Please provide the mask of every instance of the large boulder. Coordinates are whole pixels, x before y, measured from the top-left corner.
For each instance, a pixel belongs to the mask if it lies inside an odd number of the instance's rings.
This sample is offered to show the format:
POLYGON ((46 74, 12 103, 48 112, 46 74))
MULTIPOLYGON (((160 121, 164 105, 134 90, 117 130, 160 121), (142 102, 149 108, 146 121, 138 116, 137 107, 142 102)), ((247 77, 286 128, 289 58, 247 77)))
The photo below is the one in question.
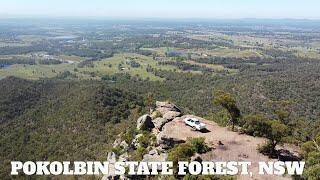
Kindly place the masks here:
POLYGON ((107 161, 110 163, 115 163, 116 161, 116 154, 113 152, 109 152, 107 156, 107 161))
POLYGON ((148 154, 151 155, 158 155, 159 154, 157 150, 158 149, 154 149, 150 150, 148 154))
POLYGON ((181 111, 176 105, 169 102, 163 102, 157 101, 156 104, 156 110, 162 114, 162 116, 166 113, 170 111, 181 112, 181 111))
POLYGON ((154 128, 154 123, 153 125, 152 118, 147 114, 145 115, 144 115, 139 118, 138 117, 137 124, 137 129, 140 130, 152 130, 150 129, 154 128))
POLYGON ((169 120, 167 121, 171 121, 175 118, 181 116, 181 112, 171 111, 166 112, 163 116, 163 118, 169 120))
POLYGON ((149 155, 151 154, 146 154, 143 156, 143 160, 141 161, 148 162, 162 162, 166 161, 167 155, 167 153, 160 153, 162 154, 157 154, 149 155))
POLYGON ((168 122, 169 122, 169 120, 164 118, 159 118, 161 117, 154 119, 153 121, 155 128, 156 128, 160 131, 162 131, 163 126, 168 122))
MULTIPOLYGON (((167 153, 160 153, 162 154, 151 155, 147 154, 143 156, 143 160, 141 161, 146 162, 165 162, 168 156, 167 153)), ((157 170, 160 171, 162 171, 162 166, 157 166, 157 170)), ((153 167, 149 166, 149 170, 153 170, 151 168, 153 167)))
MULTIPOLYGON (((145 162, 165 162, 168 156, 168 154, 166 153, 158 153, 160 152, 156 149, 152 149, 149 153, 144 155, 142 161, 145 162)), ((161 171, 162 169, 162 167, 160 166, 157 167, 158 171, 161 171)), ((151 168, 150 166, 149 168, 151 168)))

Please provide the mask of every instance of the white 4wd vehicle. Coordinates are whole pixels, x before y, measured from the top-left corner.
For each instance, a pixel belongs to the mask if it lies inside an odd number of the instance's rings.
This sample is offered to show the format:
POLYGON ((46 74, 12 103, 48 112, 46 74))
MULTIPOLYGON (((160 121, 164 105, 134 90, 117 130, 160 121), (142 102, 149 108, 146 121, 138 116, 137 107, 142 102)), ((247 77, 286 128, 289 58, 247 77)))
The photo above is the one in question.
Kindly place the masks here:
POLYGON ((201 131, 201 130, 205 129, 205 124, 200 122, 198 119, 194 118, 185 118, 184 120, 185 124, 193 128, 193 129, 201 131))

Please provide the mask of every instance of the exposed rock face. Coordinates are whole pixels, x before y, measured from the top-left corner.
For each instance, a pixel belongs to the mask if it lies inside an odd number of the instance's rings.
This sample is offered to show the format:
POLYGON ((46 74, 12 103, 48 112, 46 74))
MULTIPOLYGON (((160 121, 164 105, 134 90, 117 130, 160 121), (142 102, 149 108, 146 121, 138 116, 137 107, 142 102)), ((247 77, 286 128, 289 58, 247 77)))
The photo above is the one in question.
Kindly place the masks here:
POLYGON ((127 151, 129 148, 129 146, 126 141, 122 141, 119 146, 125 151, 127 151))
POLYGON ((152 118, 147 114, 142 116, 137 120, 137 130, 152 130, 150 129, 154 128, 154 123, 153 125, 152 118))
POLYGON ((168 122, 169 122, 169 120, 164 118, 159 118, 161 117, 154 119, 153 121, 155 128, 156 128, 160 131, 161 131, 164 125, 168 122))
POLYGON ((169 137, 168 137, 164 134, 162 132, 157 135, 157 143, 160 147, 164 149, 168 149, 173 147, 177 144, 185 143, 185 140, 169 137))
POLYGON ((171 111, 166 112, 163 116, 163 118, 168 120, 169 121, 170 121, 177 117, 181 116, 181 112, 171 111))
POLYGON ((127 152, 125 152, 125 153, 119 156, 119 160, 117 161, 121 162, 125 162, 129 160, 129 156, 127 152))
POLYGON ((166 161, 167 157, 167 154, 165 153, 160 153, 162 154, 157 154, 149 155, 151 154, 146 154, 143 156, 143 160, 141 161, 148 162, 162 162, 166 161))
MULTIPOLYGON (((148 152, 150 153, 144 155, 142 161, 147 162, 162 162, 166 161, 168 155, 166 154, 168 153, 158 153, 161 152, 156 149, 152 149, 152 150, 148 152)), ((161 166, 158 166, 158 170, 161 171, 161 166)))
MULTIPOLYGON (((156 135, 157 140, 156 144, 149 143, 149 147, 146 148, 149 152, 143 156, 143 161, 148 162, 161 162, 166 161, 168 155, 167 150, 171 148, 177 144, 185 143, 185 140, 169 137, 164 133, 166 124, 175 119, 181 117, 182 114, 180 109, 175 105, 169 102, 163 102, 157 101, 155 110, 150 110, 150 115, 146 114, 142 116, 137 119, 137 125, 136 129, 141 132, 146 130, 151 132, 152 134, 156 135)), ((129 155, 132 150, 139 148, 139 138, 143 136, 143 134, 137 134, 129 145, 126 141, 122 140, 120 136, 114 142, 113 147, 121 147, 122 154, 118 157, 118 162, 125 162, 131 160, 129 155)), ((109 175, 104 176, 103 179, 125 179, 125 176, 116 176, 114 172, 114 165, 117 159, 115 152, 110 152, 107 159, 109 162, 109 175)), ((161 170, 161 166, 159 166, 157 170, 161 170)))
POLYGON ((150 155, 154 155, 158 154, 158 153, 157 149, 152 149, 151 152, 150 150, 148 154, 150 155))
POLYGON ((138 139, 144 135, 142 134, 137 134, 132 141, 132 143, 133 147, 138 148, 139 146, 139 144, 138 139))
POLYGON ((113 148, 115 148, 119 146, 120 146, 121 142, 121 138, 117 138, 114 142, 113 144, 113 148))
POLYGON ((116 154, 113 152, 109 152, 107 157, 107 161, 110 163, 115 163, 116 161, 116 154))
POLYGON ((179 112, 181 112, 181 110, 175 105, 169 102, 163 102, 157 101, 156 104, 156 110, 162 114, 163 115, 170 111, 179 112))
POLYGON ((191 157, 191 161, 195 161, 202 162, 202 159, 200 154, 196 153, 195 155, 191 157))

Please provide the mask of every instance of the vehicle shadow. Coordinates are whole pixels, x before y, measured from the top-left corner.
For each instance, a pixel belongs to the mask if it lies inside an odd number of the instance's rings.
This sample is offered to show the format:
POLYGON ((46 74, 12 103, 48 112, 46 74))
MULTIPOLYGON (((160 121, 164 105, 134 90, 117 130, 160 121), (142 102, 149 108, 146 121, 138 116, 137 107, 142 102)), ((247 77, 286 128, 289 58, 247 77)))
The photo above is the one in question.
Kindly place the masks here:
POLYGON ((202 133, 207 133, 212 132, 206 128, 199 131, 202 133))

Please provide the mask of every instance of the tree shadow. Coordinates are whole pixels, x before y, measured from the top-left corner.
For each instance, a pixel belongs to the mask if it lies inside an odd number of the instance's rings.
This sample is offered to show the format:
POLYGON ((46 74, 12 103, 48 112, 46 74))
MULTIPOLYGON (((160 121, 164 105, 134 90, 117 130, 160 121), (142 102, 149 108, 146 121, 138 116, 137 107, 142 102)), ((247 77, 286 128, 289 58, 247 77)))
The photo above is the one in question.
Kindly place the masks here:
POLYGON ((301 157, 299 157, 295 154, 291 152, 288 150, 283 149, 279 149, 278 151, 277 149, 277 155, 279 160, 282 161, 300 161, 301 159, 301 157))

